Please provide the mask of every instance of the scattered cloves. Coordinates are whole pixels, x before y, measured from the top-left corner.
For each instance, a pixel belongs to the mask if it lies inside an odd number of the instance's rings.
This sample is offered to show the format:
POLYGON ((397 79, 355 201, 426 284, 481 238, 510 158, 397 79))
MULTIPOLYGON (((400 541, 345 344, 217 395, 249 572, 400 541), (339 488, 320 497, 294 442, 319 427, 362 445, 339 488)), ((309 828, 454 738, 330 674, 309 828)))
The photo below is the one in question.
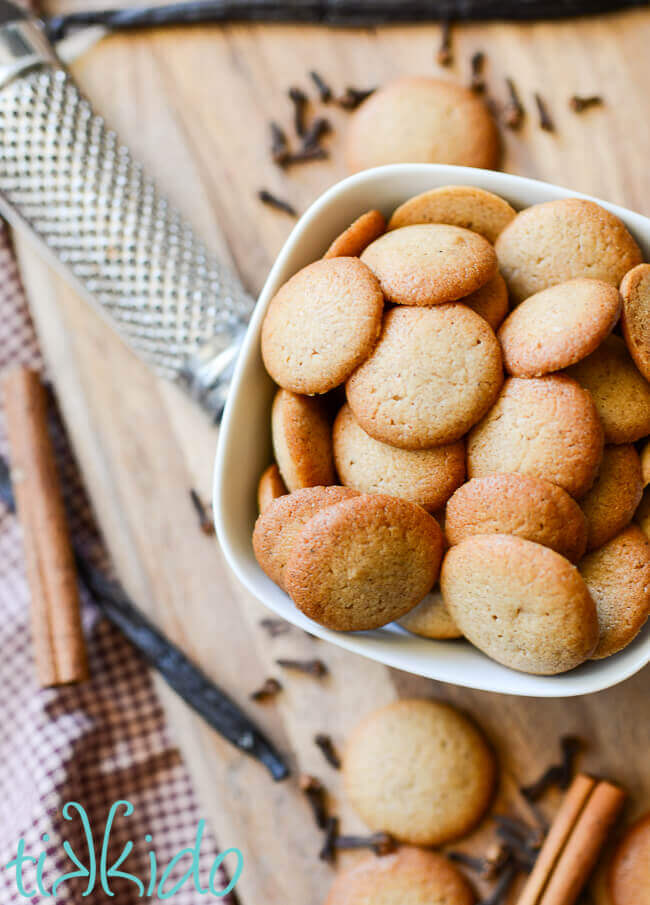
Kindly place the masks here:
POLYGON ((306 797, 312 810, 317 827, 324 830, 327 825, 328 817, 326 803, 326 790, 317 778, 304 774, 299 778, 299 787, 306 797))
POLYGON ((453 62, 451 27, 451 21, 445 18, 441 23, 441 33, 440 44, 436 54, 436 58, 438 63, 443 66, 450 66, 453 62))
POLYGON ((294 126, 296 134, 300 137, 304 136, 306 127, 305 120, 306 109, 308 102, 307 96, 298 86, 291 86, 288 91, 288 96, 293 105, 294 111, 294 126))
POLYGON ((336 841, 338 837, 339 822, 339 818, 335 816, 329 816, 326 821, 324 842, 319 853, 320 859, 329 863, 333 863, 336 858, 336 841))
POLYGON ((280 682, 276 679, 271 677, 267 679, 259 689, 251 693, 250 698, 255 701, 260 702, 265 701, 277 695, 282 689, 280 682))
POLYGON ((297 217, 297 212, 293 206, 288 202, 274 195, 266 189, 260 189, 258 192, 258 197, 261 202, 280 211, 284 212, 293 217, 297 217))
POLYGON ((539 93, 535 93, 534 97, 538 112, 540 129, 550 132, 555 132, 555 125, 553 120, 551 117, 546 104, 539 93))
POLYGON ((605 103, 603 97, 599 95, 582 96, 574 95, 569 99, 569 106, 572 111, 579 113, 596 106, 601 106, 605 103))
POLYGON ((366 89, 359 89, 348 86, 344 94, 338 98, 337 102, 340 107, 346 110, 350 111, 354 110, 376 90, 376 88, 366 89))
POLYGON ((317 89, 320 101, 325 104, 329 103, 332 100, 333 94, 331 87, 327 84, 318 72, 312 70, 309 74, 317 89))
POLYGON ((329 120, 322 117, 317 117, 305 132, 303 139, 302 146, 305 150, 318 147, 322 137, 330 132, 332 128, 329 120))
POLYGON ((265 618, 259 621, 260 626, 268 633, 269 637, 274 638, 281 635, 286 634, 291 631, 291 625, 283 619, 275 618, 265 618))
POLYGON ((511 78, 506 78, 506 84, 508 91, 508 100, 503 111, 503 121, 505 126, 513 130, 519 129, 523 123, 525 116, 525 110, 522 103, 515 85, 511 78))
POLYGON ((283 659, 277 659, 276 664, 282 668, 296 671, 318 678, 322 678, 328 674, 328 668, 320 659, 305 660, 283 659))
POLYGON ((565 736, 560 739, 562 758, 560 763, 549 766, 537 780, 531 784, 521 788, 521 792, 528 801, 535 802, 551 787, 555 786, 563 790, 568 788, 574 771, 574 762, 576 756, 584 746, 582 740, 574 736, 565 736))
POLYGON ((289 148, 286 133, 275 121, 270 122, 271 138, 271 156, 274 162, 280 166, 284 166, 287 157, 289 153, 289 148))
POLYGON ((334 842, 336 850, 371 849, 377 856, 381 856, 391 853, 397 848, 397 844, 394 838, 387 833, 379 832, 368 836, 346 835, 338 835, 334 842))
POLYGON ((328 763, 337 770, 341 768, 341 761, 330 736, 323 733, 319 733, 314 738, 314 742, 320 749, 328 763))
POLYGON ((483 78, 483 72, 485 61, 485 53, 481 51, 476 51, 471 58, 471 72, 470 89, 476 93, 483 93, 485 90, 485 82, 483 78))
POLYGON ((192 488, 189 492, 190 498, 198 518, 200 528, 203 533, 209 536, 214 534, 214 523, 208 508, 203 502, 199 496, 196 490, 192 488))

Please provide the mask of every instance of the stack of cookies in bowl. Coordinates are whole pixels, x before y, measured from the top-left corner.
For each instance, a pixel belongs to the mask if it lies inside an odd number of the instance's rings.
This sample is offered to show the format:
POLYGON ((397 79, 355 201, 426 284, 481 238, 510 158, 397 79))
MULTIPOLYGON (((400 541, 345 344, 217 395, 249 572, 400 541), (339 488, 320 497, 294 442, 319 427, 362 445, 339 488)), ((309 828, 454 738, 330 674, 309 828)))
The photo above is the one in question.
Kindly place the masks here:
POLYGON ((517 213, 504 199, 477 187, 447 185, 406 200, 387 220, 376 210, 363 215, 338 237, 324 256, 292 276, 269 303, 262 330, 262 357, 278 388, 270 415, 275 461, 261 476, 253 547, 259 564, 306 616, 335 631, 362 631, 397 621, 405 630, 431 639, 464 637, 494 660, 524 672, 551 676, 620 651, 638 634, 650 610, 650 548, 643 530, 650 522, 644 500, 643 440, 650 434, 650 272, 633 237, 619 219, 592 201, 569 198, 535 205, 517 213))

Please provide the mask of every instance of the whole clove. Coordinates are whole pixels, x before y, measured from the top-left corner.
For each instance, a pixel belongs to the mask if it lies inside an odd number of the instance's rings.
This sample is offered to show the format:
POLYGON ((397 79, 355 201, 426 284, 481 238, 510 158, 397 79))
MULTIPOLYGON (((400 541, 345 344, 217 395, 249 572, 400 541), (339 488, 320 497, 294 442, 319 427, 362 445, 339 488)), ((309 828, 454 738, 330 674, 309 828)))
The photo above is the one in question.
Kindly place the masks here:
POLYGON ((536 801, 550 788, 554 786, 564 790, 568 788, 573 775, 575 758, 584 746, 582 740, 574 736, 565 736, 560 739, 562 758, 560 763, 549 766, 536 781, 529 785, 521 788, 521 792, 525 798, 532 802, 536 801))
POLYGON ((291 631, 291 625, 283 619, 275 618, 265 618, 259 621, 260 627, 264 629, 268 634, 272 638, 285 634, 291 631))
POLYGON ((451 23, 447 18, 441 21, 441 35, 440 44, 436 54, 436 58, 438 63, 443 66, 450 66, 453 62, 451 23))
POLYGON ((289 147, 285 131, 276 122, 271 121, 270 125, 271 135, 271 155, 272 159, 278 166, 285 166, 286 159, 289 154, 289 147))
POLYGON ((305 118, 308 99, 306 94, 297 86, 291 86, 288 91, 288 96, 293 105, 294 126, 296 134, 300 137, 304 137, 306 126, 305 118))
POLYGON ((387 833, 379 832, 368 836, 346 835, 338 835, 335 840, 334 845, 337 850, 345 850, 368 849, 372 850, 377 856, 381 856, 392 853, 397 847, 397 843, 395 839, 387 833))
POLYGON ((335 816, 331 816, 327 818, 325 829, 325 836, 323 844, 319 854, 319 859, 333 864, 336 858, 336 842, 338 837, 339 823, 339 818, 335 816))
POLYGON ((522 103, 515 85, 511 78, 506 78, 506 84, 508 91, 508 100, 503 111, 503 122, 506 127, 513 130, 518 130, 523 123, 525 116, 525 110, 522 103))
POLYGON ((528 870, 532 869, 543 840, 535 830, 516 818, 496 815, 494 819, 497 824, 497 835, 506 848, 511 860, 516 864, 519 869, 528 870))
POLYGON ((283 659, 277 659, 276 664, 282 668, 296 671, 318 678, 322 678, 328 674, 328 668, 321 660, 317 659, 305 660, 283 659))
POLYGON ((344 94, 337 99, 338 105, 342 108, 349 111, 355 110, 358 106, 375 92, 377 88, 365 89, 359 89, 348 86, 344 94))
POLYGON ((540 129, 550 132, 555 132, 555 125, 553 120, 551 117, 546 104, 539 93, 535 93, 534 97, 538 112, 540 129))
POLYGON ((584 96, 574 95, 569 100, 569 106, 572 111, 579 113, 596 106, 602 106, 604 103, 603 96, 597 95, 584 96))
POLYGON ((293 206, 288 202, 276 196, 266 189, 260 189, 258 192, 258 197, 261 202, 275 209, 283 212, 293 217, 297 217, 297 212, 293 206))
POLYGON ((267 679, 259 689, 251 693, 250 698, 255 701, 259 702, 268 700, 274 697, 282 690, 282 686, 278 680, 272 677, 267 679))
POLYGON ((321 117, 317 117, 312 123, 306 131, 303 138, 302 149, 311 149, 319 146, 321 138, 332 131, 331 123, 328 119, 321 117))
POLYGON ((502 872, 492 892, 485 898, 480 901, 478 905, 505 905, 508 898, 509 893, 518 873, 517 865, 509 864, 502 872))
POLYGON ((337 770, 341 768, 341 761, 330 736, 323 733, 319 733, 314 738, 314 742, 320 749, 328 763, 337 770))
POLYGON ((312 810, 317 827, 323 829, 327 826, 328 816, 326 802, 326 790, 317 778, 304 774, 299 777, 299 787, 306 797, 312 810))
POLYGON ((203 533, 209 536, 213 535, 215 530, 212 516, 207 506, 203 503, 196 490, 192 488, 189 492, 190 498, 198 518, 200 528, 203 533))
POLYGON ((490 847, 484 856, 479 857, 460 851, 447 852, 447 856, 453 861, 467 867, 487 880, 491 880, 498 877, 508 864, 512 863, 512 855, 507 845, 503 843, 499 843, 490 847))
POLYGON ((332 100, 333 94, 331 87, 326 83, 320 74, 316 71, 312 70, 309 74, 318 92, 320 101, 325 104, 329 103, 332 100))
POLYGON ((471 72, 470 89, 476 93, 483 93, 485 90, 485 82, 483 78, 483 72, 485 61, 485 53, 481 51, 477 51, 472 55, 470 63, 471 67, 471 72))
POLYGON ((315 147, 304 147, 287 155, 284 162, 284 166, 288 167, 294 164, 326 159, 329 157, 329 152, 324 148, 317 146, 315 147))

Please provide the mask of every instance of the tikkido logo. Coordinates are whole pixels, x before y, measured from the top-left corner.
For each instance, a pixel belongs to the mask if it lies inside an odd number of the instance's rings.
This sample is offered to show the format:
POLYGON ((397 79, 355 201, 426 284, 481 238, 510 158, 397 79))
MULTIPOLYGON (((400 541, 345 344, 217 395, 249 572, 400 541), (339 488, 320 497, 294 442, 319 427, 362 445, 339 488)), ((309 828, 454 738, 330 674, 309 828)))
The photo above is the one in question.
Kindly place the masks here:
MULTIPOLYGON (((155 850, 150 846, 148 853, 148 869, 144 877, 120 869, 134 849, 134 843, 130 840, 125 843, 119 855, 109 864, 109 847, 114 824, 121 809, 123 818, 134 813, 134 807, 128 800, 118 800, 110 809, 103 834, 100 840, 99 855, 88 816, 83 806, 76 802, 66 802, 61 813, 66 821, 79 821, 85 844, 84 861, 66 839, 62 845, 63 851, 75 868, 58 876, 47 890, 43 875, 51 870, 47 866, 48 853, 44 851, 37 856, 27 853, 24 838, 19 839, 16 856, 1 869, 15 872, 16 889, 21 897, 28 899, 38 896, 55 899, 61 886, 71 881, 86 882, 82 897, 86 897, 99 888, 109 897, 115 896, 110 882, 117 879, 128 882, 137 890, 136 897, 152 900, 169 900, 185 886, 193 884, 195 892, 199 895, 222 898, 233 890, 243 871, 243 856, 238 848, 230 848, 220 853, 213 861, 206 886, 202 886, 200 880, 200 850, 206 824, 204 820, 199 821, 193 846, 185 848, 175 854, 161 872, 155 850), (231 880, 222 890, 215 887, 222 879, 221 869, 227 857, 231 880), (189 859, 189 865, 179 878, 179 871, 189 859)), ((152 844, 152 836, 148 834, 143 838, 148 847, 152 844)), ((48 833, 40 837, 45 844, 49 841, 48 833)))

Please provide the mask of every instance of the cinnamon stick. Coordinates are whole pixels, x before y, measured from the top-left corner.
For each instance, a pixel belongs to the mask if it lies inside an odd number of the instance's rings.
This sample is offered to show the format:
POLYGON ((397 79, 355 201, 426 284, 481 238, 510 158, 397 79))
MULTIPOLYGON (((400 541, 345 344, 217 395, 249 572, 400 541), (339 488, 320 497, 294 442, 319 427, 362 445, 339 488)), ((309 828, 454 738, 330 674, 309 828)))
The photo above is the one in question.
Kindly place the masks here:
POLYGON ((34 653, 38 679, 42 688, 82 681, 88 678, 88 665, 81 623, 76 570, 58 477, 52 444, 47 425, 47 397, 37 373, 24 367, 8 371, 3 381, 4 412, 10 452, 12 477, 18 513, 22 526, 27 575, 31 593, 30 612, 34 653))
POLYGON ((516 905, 573 905, 580 894, 606 840, 607 833, 617 816, 624 800, 624 793, 620 788, 608 782, 599 782, 584 774, 579 774, 573 781, 555 818, 527 882, 516 905))

